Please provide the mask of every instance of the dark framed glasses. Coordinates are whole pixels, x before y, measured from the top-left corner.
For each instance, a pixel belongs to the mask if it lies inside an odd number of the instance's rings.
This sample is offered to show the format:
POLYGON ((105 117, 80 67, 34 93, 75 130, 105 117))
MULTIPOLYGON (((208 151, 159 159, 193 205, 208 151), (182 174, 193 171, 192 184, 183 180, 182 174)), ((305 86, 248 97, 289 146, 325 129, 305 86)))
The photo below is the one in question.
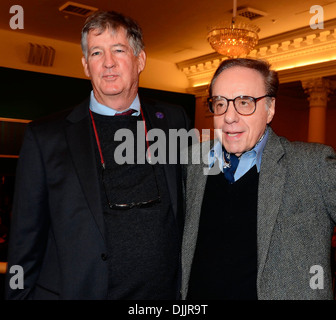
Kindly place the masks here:
POLYGON ((107 190, 104 178, 105 176, 105 172, 106 168, 102 166, 102 183, 104 191, 108 204, 109 208, 113 210, 127 210, 131 209, 135 207, 140 208, 147 208, 161 202, 161 196, 159 190, 156 176, 154 168, 152 167, 156 185, 157 193, 158 194, 156 198, 145 201, 138 202, 122 203, 115 203, 111 202, 108 196, 107 190))
POLYGON ((266 97, 273 97, 269 95, 265 95, 257 98, 249 96, 238 96, 233 99, 229 99, 222 96, 214 96, 207 99, 208 105, 210 112, 217 116, 222 115, 227 112, 230 101, 232 101, 235 109, 238 114, 243 115, 250 115, 254 113, 256 109, 256 105, 258 101, 266 97))

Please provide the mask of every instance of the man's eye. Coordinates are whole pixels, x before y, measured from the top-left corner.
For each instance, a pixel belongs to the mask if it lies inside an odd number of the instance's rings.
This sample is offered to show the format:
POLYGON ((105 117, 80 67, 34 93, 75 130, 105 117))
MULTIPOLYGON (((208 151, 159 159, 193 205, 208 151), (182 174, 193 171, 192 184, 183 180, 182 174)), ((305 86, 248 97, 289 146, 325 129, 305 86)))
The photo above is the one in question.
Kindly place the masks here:
POLYGON ((217 108, 221 108, 225 106, 224 102, 219 101, 215 103, 215 105, 217 108))
POLYGON ((120 53, 126 52, 122 49, 116 49, 115 52, 120 53))
POLYGON ((94 53, 93 51, 91 55, 93 56, 96 56, 100 54, 100 52, 95 51, 94 53))
POLYGON ((250 100, 243 100, 239 101, 239 104, 242 106, 248 106, 252 103, 251 102, 250 100))

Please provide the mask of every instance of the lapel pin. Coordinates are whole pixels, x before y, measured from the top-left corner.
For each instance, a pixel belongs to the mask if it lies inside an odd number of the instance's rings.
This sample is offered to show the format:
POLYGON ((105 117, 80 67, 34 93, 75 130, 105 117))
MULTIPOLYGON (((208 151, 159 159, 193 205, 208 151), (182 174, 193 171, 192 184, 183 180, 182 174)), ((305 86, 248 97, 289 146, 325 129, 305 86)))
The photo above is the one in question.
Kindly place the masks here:
POLYGON ((158 119, 163 119, 164 118, 164 114, 161 112, 156 112, 155 114, 158 119))

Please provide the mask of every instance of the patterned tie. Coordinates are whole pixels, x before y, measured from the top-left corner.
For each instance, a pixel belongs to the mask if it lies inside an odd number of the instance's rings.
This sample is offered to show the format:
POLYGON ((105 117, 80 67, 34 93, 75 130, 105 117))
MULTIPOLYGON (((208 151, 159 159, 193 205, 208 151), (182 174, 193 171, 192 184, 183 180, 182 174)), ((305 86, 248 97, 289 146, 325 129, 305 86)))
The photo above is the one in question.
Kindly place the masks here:
POLYGON ((119 113, 115 113, 115 116, 127 116, 131 115, 137 111, 133 109, 130 109, 124 112, 119 113))
POLYGON ((228 153, 224 150, 223 154, 224 154, 225 165, 224 166, 224 173, 225 177, 231 184, 235 182, 234 178, 234 174, 237 168, 239 162, 239 158, 235 155, 230 153, 228 153))

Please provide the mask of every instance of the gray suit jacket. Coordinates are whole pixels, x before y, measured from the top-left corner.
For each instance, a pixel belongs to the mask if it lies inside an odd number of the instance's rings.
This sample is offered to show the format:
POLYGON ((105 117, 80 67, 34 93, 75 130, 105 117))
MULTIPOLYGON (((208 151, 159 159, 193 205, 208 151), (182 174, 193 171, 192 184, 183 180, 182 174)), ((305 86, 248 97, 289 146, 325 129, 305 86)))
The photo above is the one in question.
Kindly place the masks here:
MULTIPOLYGON (((332 290, 330 261, 331 239, 336 219, 336 154, 332 148, 319 144, 292 142, 278 136, 270 129, 269 137, 263 153, 259 179, 257 224, 258 262, 257 287, 258 299, 295 299, 332 299, 332 290)), ((195 250, 202 203, 207 177, 204 173, 207 166, 201 160, 199 164, 190 164, 185 167, 186 199, 186 215, 183 240, 182 257, 182 299, 186 299, 191 267, 195 250)), ((199 156, 203 154, 203 160, 209 149, 209 144, 202 143, 200 153, 195 145, 190 148, 189 161, 194 163, 199 156)), ((225 214, 224 204, 221 214, 225 214)), ((219 214, 222 208, 218 208, 219 214)))

